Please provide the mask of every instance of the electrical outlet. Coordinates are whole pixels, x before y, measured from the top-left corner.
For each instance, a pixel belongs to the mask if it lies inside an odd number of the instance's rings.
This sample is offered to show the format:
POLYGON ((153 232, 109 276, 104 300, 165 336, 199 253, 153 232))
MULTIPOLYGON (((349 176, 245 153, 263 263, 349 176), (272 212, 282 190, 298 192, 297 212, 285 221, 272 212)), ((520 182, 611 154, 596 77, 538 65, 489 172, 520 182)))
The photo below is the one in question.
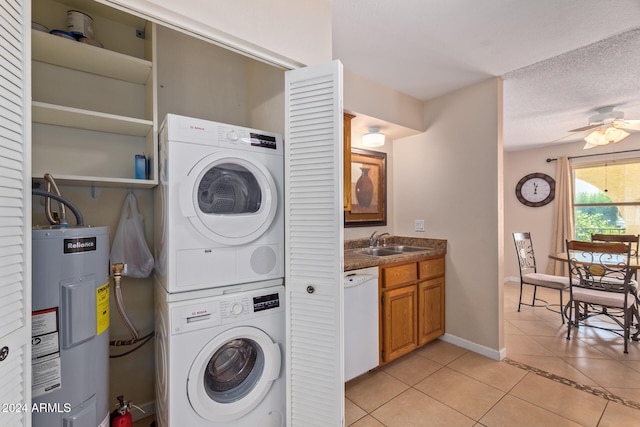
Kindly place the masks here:
POLYGON ((414 230, 418 232, 424 232, 425 230, 425 224, 424 220, 415 220, 414 223, 414 230))

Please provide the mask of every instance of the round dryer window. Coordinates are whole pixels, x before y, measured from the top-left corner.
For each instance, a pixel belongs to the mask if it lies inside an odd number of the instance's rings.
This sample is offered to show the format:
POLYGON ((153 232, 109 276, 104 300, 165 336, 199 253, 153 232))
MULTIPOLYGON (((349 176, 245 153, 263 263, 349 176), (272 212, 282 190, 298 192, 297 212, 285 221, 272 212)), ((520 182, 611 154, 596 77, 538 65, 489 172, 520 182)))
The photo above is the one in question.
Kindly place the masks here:
POLYGON ((268 170, 260 163, 222 153, 216 153, 204 158, 193 167, 183 185, 189 188, 181 188, 181 203, 183 213, 188 216, 193 226, 206 237, 218 243, 233 245, 245 244, 259 238, 270 226, 277 212, 278 200, 275 183, 268 170))
POLYGON ((237 419, 249 412, 260 403, 268 391, 272 383, 280 374, 281 356, 279 346, 272 341, 265 332, 253 327, 238 327, 221 333, 206 345, 196 358, 189 372, 187 389, 192 407, 202 417, 211 421, 228 421, 237 419))
POLYGON ((199 181, 197 199, 200 211, 206 214, 254 214, 260 209, 262 198, 262 192, 259 184, 254 175, 245 167, 232 163, 223 163, 210 168, 199 181))

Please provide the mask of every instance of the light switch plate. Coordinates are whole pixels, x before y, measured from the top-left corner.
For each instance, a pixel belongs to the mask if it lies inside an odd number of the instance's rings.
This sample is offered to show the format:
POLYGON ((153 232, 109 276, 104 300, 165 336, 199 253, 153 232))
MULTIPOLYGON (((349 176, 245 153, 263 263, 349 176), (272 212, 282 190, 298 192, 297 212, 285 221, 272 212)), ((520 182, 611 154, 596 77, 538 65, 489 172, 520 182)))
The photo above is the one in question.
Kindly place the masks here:
POLYGON ((425 230, 425 225, 424 220, 415 220, 414 223, 414 230, 418 232, 424 232, 425 230))

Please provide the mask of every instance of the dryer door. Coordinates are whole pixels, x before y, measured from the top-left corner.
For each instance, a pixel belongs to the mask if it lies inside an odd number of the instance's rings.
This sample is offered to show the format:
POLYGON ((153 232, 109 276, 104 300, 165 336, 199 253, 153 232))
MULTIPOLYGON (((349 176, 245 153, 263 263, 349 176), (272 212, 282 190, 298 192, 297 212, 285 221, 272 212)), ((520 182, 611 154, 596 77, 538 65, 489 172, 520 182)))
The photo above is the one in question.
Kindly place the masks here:
POLYGON ((281 368, 281 351, 278 344, 273 342, 269 336, 260 329, 246 326, 230 329, 220 334, 208 343, 197 356, 189 372, 187 388, 189 400, 194 410, 206 420, 219 422, 235 420, 248 413, 260 403, 268 391, 273 381, 279 377, 281 368))
POLYGON ((206 237, 218 243, 229 245, 242 245, 259 238, 271 225, 277 212, 278 200, 277 190, 274 180, 265 166, 251 158, 248 154, 243 158, 238 157, 237 152, 218 152, 204 158, 194 166, 181 186, 181 207, 183 214, 189 218, 194 227, 206 237))

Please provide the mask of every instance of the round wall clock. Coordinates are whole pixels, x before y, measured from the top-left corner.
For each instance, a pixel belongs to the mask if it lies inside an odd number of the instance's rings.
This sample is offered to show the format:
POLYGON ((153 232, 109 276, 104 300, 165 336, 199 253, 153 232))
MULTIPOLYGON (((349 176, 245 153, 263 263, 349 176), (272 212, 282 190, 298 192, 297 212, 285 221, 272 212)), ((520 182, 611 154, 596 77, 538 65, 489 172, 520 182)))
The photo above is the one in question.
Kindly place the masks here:
POLYGON ((548 175, 541 173, 532 173, 523 177, 518 183, 515 190, 516 196, 521 203, 527 206, 534 207, 538 207, 546 205, 554 199, 555 193, 555 180, 548 175))

